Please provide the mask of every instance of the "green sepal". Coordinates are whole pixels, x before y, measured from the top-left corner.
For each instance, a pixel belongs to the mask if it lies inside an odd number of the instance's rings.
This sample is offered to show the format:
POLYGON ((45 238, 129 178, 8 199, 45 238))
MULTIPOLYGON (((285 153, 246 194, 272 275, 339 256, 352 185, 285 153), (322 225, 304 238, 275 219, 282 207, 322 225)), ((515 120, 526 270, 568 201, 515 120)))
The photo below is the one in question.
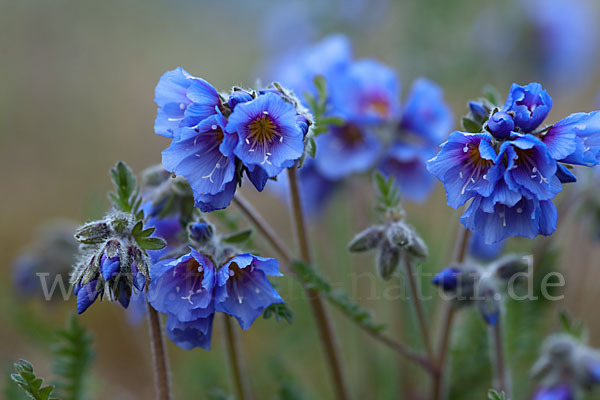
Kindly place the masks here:
POLYGON ((137 243, 144 249, 147 250, 159 250, 165 248, 167 244, 166 241, 161 238, 155 237, 138 237, 140 238, 136 238, 137 243))
POLYGON ((291 325, 294 321, 295 316, 293 311, 287 307, 286 303, 277 303, 269 306, 264 310, 263 315, 263 319, 268 319, 274 316, 277 322, 285 320, 291 325))

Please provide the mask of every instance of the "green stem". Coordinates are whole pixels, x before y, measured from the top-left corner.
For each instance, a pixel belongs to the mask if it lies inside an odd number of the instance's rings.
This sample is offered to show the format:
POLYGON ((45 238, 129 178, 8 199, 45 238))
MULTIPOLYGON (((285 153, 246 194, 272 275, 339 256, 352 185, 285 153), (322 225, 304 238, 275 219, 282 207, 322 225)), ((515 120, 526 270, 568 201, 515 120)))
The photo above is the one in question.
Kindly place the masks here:
MULTIPOLYGON (((444 381, 446 376, 446 358, 448 351, 452 327, 456 310, 452 300, 445 302, 443 314, 442 332, 439 341, 437 362, 436 363, 436 374, 434 378, 433 392, 432 399, 439 400, 443 398, 444 381)), ((460 225, 453 257, 454 263, 460 263, 464 262, 467 252, 470 235, 470 231, 460 225)))
POLYGON ((414 274, 414 267, 412 261, 409 257, 405 257, 406 273, 416 313, 419 326, 429 360, 433 363, 435 362, 431 344, 429 328, 426 320, 420 293, 416 281, 414 274))
MULTIPOLYGON (((331 323, 331 321, 319 292, 313 289, 308 289, 308 298, 316 321, 320 336, 322 346, 326 355, 330 371, 338 399, 343 400, 350 399, 339 355, 339 344, 331 323)), ((291 199, 292 203, 292 217, 294 221, 297 239, 302 261, 309 265, 313 265, 307 229, 300 198, 297 171, 297 166, 288 168, 288 173, 291 199)))
POLYGON ((490 333, 493 350, 495 383, 499 392, 505 391, 506 398, 510 398, 508 387, 507 373, 506 369, 504 353, 504 347, 502 329, 502 319, 498 318, 497 324, 490 328, 490 333))
MULTIPOLYGON (((293 259, 291 251, 286 246, 268 223, 260 214, 240 193, 236 193, 233 201, 248 220, 254 225, 267 241, 277 254, 279 258, 283 261, 282 266, 286 273, 295 276, 295 274, 288 268, 293 259)), ((430 373, 434 371, 434 366, 422 356, 403 345, 392 338, 381 333, 369 329, 361 325, 357 325, 373 338, 403 356, 421 366, 430 373)))
POLYGON ((226 341, 229 361, 233 376, 237 394, 239 400, 250 400, 253 398, 247 377, 249 376, 245 368, 245 363, 242 354, 242 347, 240 341, 239 332, 236 331, 231 317, 223 313, 222 318, 226 341))
POLYGON ((157 311, 148 303, 147 305, 149 320, 149 326, 152 352, 155 377, 156 393, 156 400, 170 400, 171 398, 169 379, 169 372, 168 359, 166 351, 160 317, 157 311))

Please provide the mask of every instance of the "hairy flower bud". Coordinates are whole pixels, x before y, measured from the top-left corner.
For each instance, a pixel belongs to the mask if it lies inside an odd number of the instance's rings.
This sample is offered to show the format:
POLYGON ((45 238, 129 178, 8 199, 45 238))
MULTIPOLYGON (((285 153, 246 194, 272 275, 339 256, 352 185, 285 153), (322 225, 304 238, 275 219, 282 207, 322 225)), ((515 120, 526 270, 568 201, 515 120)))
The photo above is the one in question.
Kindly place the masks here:
POLYGON ((396 270, 400 262, 401 252, 387 240, 383 240, 379 246, 376 255, 376 269, 380 277, 385 280, 389 280, 393 274, 396 270))
POLYGON ((356 235, 351 241, 348 246, 350 252, 364 252, 376 248, 382 239, 383 235, 383 231, 382 227, 378 226, 371 226, 356 235))
POLYGON ((418 258, 424 259, 428 257, 428 250, 427 246, 421 237, 417 235, 413 230, 408 243, 406 246, 406 249, 409 255, 413 257, 418 258))
POLYGON ((491 266, 494 268, 496 277, 504 281, 508 281, 514 276, 520 273, 526 272, 528 267, 527 260, 523 257, 515 255, 510 255, 500 259, 491 266))
POLYGON ((414 234, 408 226, 401 221, 397 221, 388 225, 386 232, 386 236, 390 243, 394 244, 393 245, 402 247, 408 245, 411 238, 414 234))
POLYGON ((96 221, 85 224, 78 228, 74 236, 76 240, 82 243, 89 244, 95 244, 100 243, 105 241, 110 233, 110 229, 107 223, 103 221, 96 221))

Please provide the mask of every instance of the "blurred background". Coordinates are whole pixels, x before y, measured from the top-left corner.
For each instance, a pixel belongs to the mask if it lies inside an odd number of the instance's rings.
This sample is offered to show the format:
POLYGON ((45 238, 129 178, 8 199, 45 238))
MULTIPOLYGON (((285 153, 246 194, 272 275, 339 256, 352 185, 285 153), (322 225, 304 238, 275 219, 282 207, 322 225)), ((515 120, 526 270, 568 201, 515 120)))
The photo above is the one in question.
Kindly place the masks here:
MULTIPOLYGON (((74 300, 44 302, 19 286, 14 261, 33 239, 38 225, 49 219, 68 219, 80 222, 102 216, 108 206, 109 170, 117 160, 124 160, 137 172, 160 161, 160 154, 169 141, 154 134, 154 87, 163 72, 179 66, 221 88, 269 81, 276 61, 334 32, 349 35, 357 58, 374 58, 395 68, 404 88, 423 75, 442 86, 458 122, 468 99, 478 97, 485 83, 494 84, 504 97, 511 83, 541 82, 555 101, 548 121, 558 121, 572 112, 598 110, 600 87, 599 2, 592 0, 514 0, 493 3, 470 0, 368 0, 290 1, 243 0, 206 1, 108 0, 100 1, 46 0, 0 1, 0 166, 3 171, 0 243, 0 367, 3 374, 0 384, 8 392, 8 372, 18 357, 32 361, 41 375, 50 376, 51 336, 75 310, 74 300)), ((594 215, 564 203, 565 216, 554 239, 556 266, 565 276, 564 300, 547 304, 514 305, 514 330, 509 331, 509 362, 513 370, 516 399, 529 397, 534 385, 525 375, 535 358, 542 337, 555 328, 558 310, 565 309, 588 326, 591 345, 600 346, 600 319, 596 306, 600 298, 596 285, 600 277, 600 236, 593 234, 594 215)), ((373 255, 351 256, 344 250, 352 235, 372 222, 371 203, 373 192, 367 178, 356 176, 337 194, 322 217, 312 223, 321 271, 337 286, 344 287, 363 305, 373 310, 377 321, 389 323, 389 333, 419 347, 410 305, 391 293, 390 284, 378 280, 373 271, 373 255)), ((260 319, 243 337, 252 383, 262 399, 281 398, 286 388, 301 387, 306 399, 333 398, 314 325, 301 288, 288 278, 279 278, 280 291, 297 315, 293 325, 260 319)), ((142 399, 153 395, 151 361, 145 324, 114 305, 103 301, 79 318, 94 336, 96 356, 92 371, 90 398, 142 399)), ((383 399, 412 398, 430 382, 424 374, 358 330, 335 310, 330 310, 343 344, 343 356, 355 398, 383 399)), ((485 327, 473 310, 466 310, 460 315, 451 362, 451 399, 483 399, 490 384, 485 327)), ((175 391, 177 399, 205 399, 214 388, 233 393, 219 326, 216 322, 212 350, 185 351, 169 345, 175 391)), ((435 273, 449 261, 460 213, 447 207, 441 185, 425 204, 406 204, 408 219, 426 238, 432 254, 423 270, 435 273)), ((259 195, 247 184, 243 191, 292 246, 293 240, 285 203, 269 192, 259 195)), ((511 239, 508 247, 528 253, 535 242, 511 239)), ((427 302, 433 331, 439 318, 434 301, 427 302)), ((256 236, 253 243, 266 255, 271 250, 256 236)), ((436 295, 424 277, 424 291, 436 295)), ((52 247, 43 252, 52 258, 52 247)))

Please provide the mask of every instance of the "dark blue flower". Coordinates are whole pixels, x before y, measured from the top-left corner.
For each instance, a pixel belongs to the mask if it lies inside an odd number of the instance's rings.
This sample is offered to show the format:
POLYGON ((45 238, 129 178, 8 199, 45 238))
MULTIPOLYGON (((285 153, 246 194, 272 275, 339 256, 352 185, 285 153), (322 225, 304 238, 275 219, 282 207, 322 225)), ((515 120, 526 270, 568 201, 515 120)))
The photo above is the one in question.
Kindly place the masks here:
POLYGON ((600 161, 600 111, 596 111, 591 113, 577 113, 573 114, 553 125, 542 138, 553 158, 565 163, 589 166, 597 165, 600 161))
POLYGON ((505 112, 500 111, 493 114, 489 119, 487 126, 488 131, 497 139, 504 139, 508 138, 511 134, 514 128, 514 122, 512 116, 505 112))
POLYGON ((521 86, 515 83, 513 83, 502 111, 509 113, 514 113, 514 122, 516 126, 526 133, 534 131, 546 117, 550 111, 553 103, 552 99, 539 83, 531 83, 526 86, 521 86))
POLYGON ((446 190, 448 205, 456 209, 474 196, 479 195, 487 197, 491 195, 497 182, 502 176, 504 169, 504 164, 495 162, 498 156, 491 143, 492 137, 488 134, 472 134, 455 131, 443 145, 439 153, 427 163, 428 170, 442 182, 446 190))
POLYGON ((193 76, 179 66, 174 70, 166 72, 160 79, 155 89, 155 102, 158 106, 157 115, 155 122, 155 132, 160 135, 172 138, 177 130, 181 127, 188 127, 196 125, 205 118, 216 113, 215 108, 221 104, 217 91, 205 80, 193 76))
POLYGON ((452 267, 447 267, 439 272, 433 277, 432 282, 435 285, 441 287, 445 291, 453 291, 458 287, 459 276, 464 272, 458 268, 452 267))
POLYGON ((552 387, 543 387, 538 389, 534 395, 533 400, 574 400, 575 398, 574 393, 568 385, 564 384, 560 384, 552 387))
POLYGON ((266 276, 282 276, 278 268, 278 263, 276 259, 259 257, 246 253, 235 256, 218 270, 215 292, 215 307, 217 311, 226 313, 235 317, 243 329, 248 329, 257 317, 261 315, 266 307, 278 303, 282 304, 283 300, 270 283, 266 276))
POLYGON ((175 260, 164 260, 154 265, 151 270, 151 282, 148 289, 147 298, 153 308, 162 313, 167 313, 174 316, 178 321, 187 322, 210 316, 214 311, 213 291, 216 280, 216 273, 214 265, 209 258, 195 250, 191 248, 191 252, 175 260))
POLYGON ((341 116, 344 120, 362 124, 380 124, 398 121, 400 117, 400 85, 394 70, 374 60, 367 59, 354 62, 347 67, 344 72, 332 78, 330 82, 331 101, 334 114, 341 116))
POLYGON ((450 108, 443 98, 443 91, 438 85, 427 79, 423 78, 419 78, 414 82, 408 95, 404 103, 401 124, 401 129, 406 130, 419 135, 430 143, 436 146, 446 139, 452 127, 453 121, 453 115, 450 108))
POLYGON ((190 350, 197 347, 200 347, 208 351, 211 347, 212 329, 214 317, 214 312, 206 317, 184 322, 179 320, 178 318, 171 314, 168 316, 165 328, 168 338, 178 346, 186 350, 190 350))
POLYGON ((488 111, 481 102, 469 101, 468 106, 472 116, 477 120, 487 120, 489 116, 489 112, 488 111))
POLYGON ((237 182, 235 178, 235 158, 225 155, 222 149, 227 134, 224 130, 225 120, 219 115, 214 115, 205 119, 196 126, 180 128, 169 147, 162 152, 162 163, 166 170, 185 177, 191 186, 196 204, 203 212, 207 212, 227 207, 233 197, 237 182))
POLYGON ((362 128, 356 124, 352 123, 348 123, 342 126, 332 126, 329 132, 320 135, 316 137, 317 149, 317 155, 315 159, 315 165, 319 172, 328 179, 335 180, 345 177, 353 173, 364 172, 373 167, 377 161, 381 151, 381 143, 377 136, 371 132, 368 128, 362 128))
POLYGON ((226 129, 228 133, 238 135, 238 143, 234 150, 235 155, 249 168, 257 166, 263 169, 269 177, 277 176, 283 169, 292 165, 294 161, 301 157, 304 151, 303 134, 297 123, 295 107, 280 96, 272 93, 266 93, 251 101, 238 104, 233 112, 229 117, 226 129))
POLYGON ((229 97, 228 101, 229 109, 234 110, 236 105, 240 103, 251 101, 253 98, 251 94, 244 90, 234 90, 229 97))
POLYGON ((379 167, 382 173, 386 176, 393 176, 399 192, 406 199, 419 202, 425 201, 431 192, 434 186, 434 179, 427 169, 426 162, 434 154, 429 148, 398 142, 388 150, 379 167))

